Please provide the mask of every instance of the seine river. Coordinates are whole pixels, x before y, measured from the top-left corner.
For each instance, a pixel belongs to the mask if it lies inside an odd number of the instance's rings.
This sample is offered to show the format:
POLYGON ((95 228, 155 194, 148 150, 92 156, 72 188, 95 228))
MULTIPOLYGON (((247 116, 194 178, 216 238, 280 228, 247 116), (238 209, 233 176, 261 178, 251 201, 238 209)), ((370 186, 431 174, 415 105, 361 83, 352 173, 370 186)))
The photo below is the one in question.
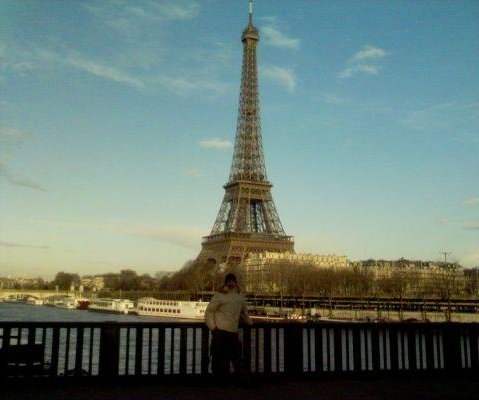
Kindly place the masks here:
MULTIPOLYGON (((184 322, 185 320, 174 318, 101 313, 84 310, 74 310, 45 306, 39 306, 20 303, 0 303, 0 346, 1 344, 1 322, 9 321, 16 322, 104 322, 108 321, 127 322, 184 322)), ((179 340, 180 331, 173 328, 166 328, 164 347, 173 351, 165 353, 164 366, 158 365, 157 361, 154 356, 150 366, 154 372, 160 368, 164 368, 165 373, 178 372, 180 355, 179 340), (174 347, 171 342, 174 336, 174 347)), ((70 337, 71 344, 69 353, 66 349, 67 336, 65 330, 60 331, 60 342, 58 366, 58 375, 69 374, 68 365, 74 365, 74 352, 77 332, 74 328, 70 337)), ((125 355, 126 331, 123 331, 120 336, 121 341, 119 372, 122 375, 134 372, 135 362, 135 331, 130 338, 130 356, 125 355), (128 367, 126 361, 128 357, 130 361, 128 367)), ((99 366, 98 362, 99 336, 95 334, 91 344, 94 356, 90 368, 86 359, 81 362, 84 370, 91 368, 92 375, 97 375, 99 366)), ((189 330, 187 338, 187 367, 189 371, 200 369, 200 354, 196 354, 196 361, 193 366, 192 348, 193 332, 189 330)), ((51 332, 46 335, 45 361, 50 363, 52 355, 52 340, 51 332)), ((154 350, 158 347, 158 338, 157 329, 152 329, 151 345, 154 350)), ((148 351, 148 341, 149 337, 145 337, 148 332, 144 332, 144 347, 143 352, 148 351)), ((149 366, 148 359, 144 358, 142 364, 142 371, 146 372, 149 366)), ((26 331, 23 331, 19 340, 24 344, 28 340, 26 331)), ((199 332, 195 332, 198 344, 200 341, 199 332)), ((198 346, 196 352, 200 351, 198 346)))
POLYGON ((59 322, 102 322, 107 321, 130 322, 165 321, 170 322, 181 322, 182 320, 177 318, 157 317, 152 317, 132 315, 114 314, 94 312, 85 310, 67 309, 54 307, 33 305, 21 303, 4 303, 0 302, 0 321, 29 322, 33 322, 46 321, 50 322, 54 321, 59 322))

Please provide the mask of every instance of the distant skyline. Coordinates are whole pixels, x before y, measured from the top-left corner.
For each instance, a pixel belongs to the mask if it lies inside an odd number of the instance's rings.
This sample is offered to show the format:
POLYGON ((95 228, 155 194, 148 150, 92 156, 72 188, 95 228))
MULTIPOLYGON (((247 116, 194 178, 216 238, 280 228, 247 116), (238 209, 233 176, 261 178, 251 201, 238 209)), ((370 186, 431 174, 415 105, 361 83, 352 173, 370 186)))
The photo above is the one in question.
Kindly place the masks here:
MULTIPOLYGON (((3 16, 0 28, 0 276, 21 275, 52 277, 58 270, 85 274, 114 272, 133 267, 140 273, 175 270, 199 253, 202 237, 209 234, 223 196, 231 162, 236 125, 242 54, 241 33, 248 21, 248 1, 188 0, 87 1, 77 2, 0 0, 3 16)), ((441 251, 453 252, 449 259, 468 267, 479 266, 479 1, 288 1, 256 0, 253 23, 260 29, 259 74, 263 139, 267 171, 278 212, 287 234, 294 235, 296 252, 345 255, 353 260, 370 258, 442 260, 441 251)))

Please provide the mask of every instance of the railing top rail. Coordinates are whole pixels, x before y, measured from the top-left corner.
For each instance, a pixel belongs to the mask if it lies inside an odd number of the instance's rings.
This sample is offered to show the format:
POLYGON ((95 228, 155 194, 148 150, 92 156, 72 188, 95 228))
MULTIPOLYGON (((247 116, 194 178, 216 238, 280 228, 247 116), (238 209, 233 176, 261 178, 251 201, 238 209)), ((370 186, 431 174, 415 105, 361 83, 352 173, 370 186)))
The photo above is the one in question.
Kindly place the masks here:
MULTIPOLYGON (((313 327, 340 328, 389 328, 393 329, 406 328, 411 328, 432 329, 452 327, 463 328, 470 327, 479 328, 479 323, 475 322, 462 323, 460 322, 358 322, 321 321, 317 322, 262 322, 254 323, 253 327, 258 328, 274 328, 313 327)), ((63 322, 59 321, 0 321, 0 328, 41 327, 117 327, 121 328, 134 327, 155 327, 178 328, 191 328, 206 327, 203 321, 193 322, 145 321, 126 322, 114 321, 85 321, 77 322, 67 321, 63 322)), ((241 325, 240 328, 248 328, 248 325, 241 325)))

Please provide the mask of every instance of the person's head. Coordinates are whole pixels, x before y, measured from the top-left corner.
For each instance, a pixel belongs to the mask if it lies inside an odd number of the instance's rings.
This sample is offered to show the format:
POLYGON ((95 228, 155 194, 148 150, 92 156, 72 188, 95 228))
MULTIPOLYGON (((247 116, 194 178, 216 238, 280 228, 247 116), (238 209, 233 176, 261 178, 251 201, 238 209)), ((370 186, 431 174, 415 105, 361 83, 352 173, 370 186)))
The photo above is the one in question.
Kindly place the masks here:
POLYGON ((237 288, 237 279, 235 275, 231 273, 230 273, 225 276, 224 285, 225 283, 225 287, 229 288, 227 289, 233 289, 237 288))

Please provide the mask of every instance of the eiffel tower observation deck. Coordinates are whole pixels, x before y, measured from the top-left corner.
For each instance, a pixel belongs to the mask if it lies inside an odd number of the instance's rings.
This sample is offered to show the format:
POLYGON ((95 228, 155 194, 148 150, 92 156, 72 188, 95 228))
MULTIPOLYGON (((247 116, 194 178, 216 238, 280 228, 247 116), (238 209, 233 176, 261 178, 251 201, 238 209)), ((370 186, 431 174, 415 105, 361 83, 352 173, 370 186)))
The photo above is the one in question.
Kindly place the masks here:
POLYGON ((294 244, 292 236, 286 235, 278 215, 271 192, 272 184, 268 181, 262 145, 258 83, 258 73, 256 52, 259 41, 259 31, 253 24, 253 4, 250 0, 249 17, 249 24, 244 30, 241 39, 243 43, 243 58, 240 97, 234 153, 228 182, 224 185, 225 193, 219 212, 210 234, 203 238, 202 249, 198 257, 199 260, 208 260, 212 262, 233 264, 241 262, 250 252, 294 252, 294 244))

